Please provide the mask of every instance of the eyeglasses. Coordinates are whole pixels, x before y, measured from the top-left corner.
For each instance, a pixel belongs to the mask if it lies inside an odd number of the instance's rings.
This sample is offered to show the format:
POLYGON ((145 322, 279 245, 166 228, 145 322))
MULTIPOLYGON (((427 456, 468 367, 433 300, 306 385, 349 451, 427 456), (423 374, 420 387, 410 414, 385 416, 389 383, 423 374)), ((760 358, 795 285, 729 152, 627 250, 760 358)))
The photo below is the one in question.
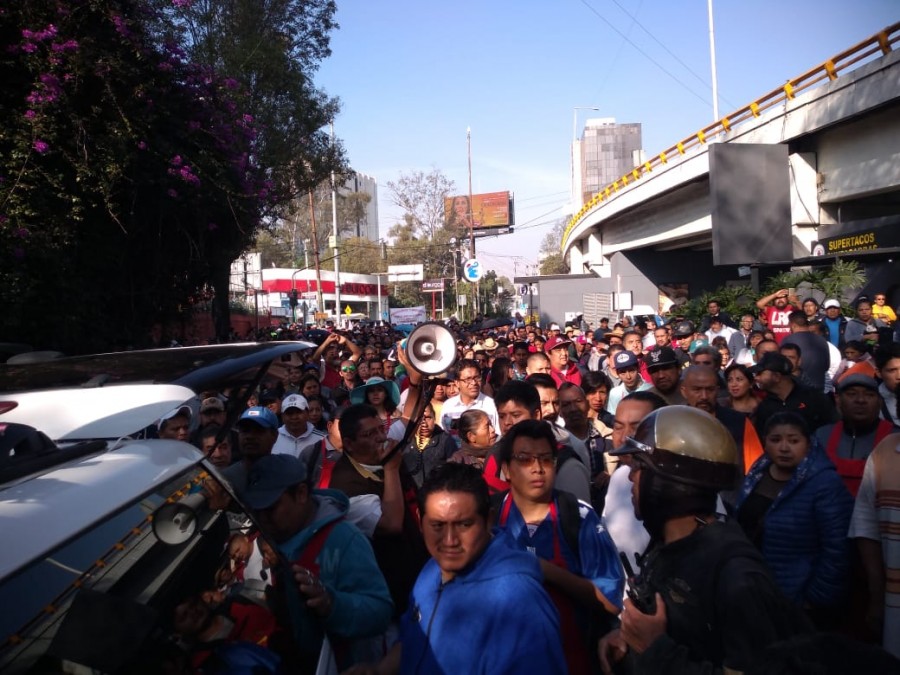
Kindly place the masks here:
POLYGON ((471 377, 467 378, 458 378, 457 381, 468 385, 471 384, 479 382, 479 378, 477 377, 471 377))
POLYGON ((555 465, 556 457, 552 454, 533 455, 523 454, 512 454, 512 460, 522 467, 525 468, 531 468, 537 461, 543 468, 549 468, 555 465))
POLYGON ((356 372, 357 368, 353 366, 348 366, 344 367, 341 367, 341 372, 356 372))

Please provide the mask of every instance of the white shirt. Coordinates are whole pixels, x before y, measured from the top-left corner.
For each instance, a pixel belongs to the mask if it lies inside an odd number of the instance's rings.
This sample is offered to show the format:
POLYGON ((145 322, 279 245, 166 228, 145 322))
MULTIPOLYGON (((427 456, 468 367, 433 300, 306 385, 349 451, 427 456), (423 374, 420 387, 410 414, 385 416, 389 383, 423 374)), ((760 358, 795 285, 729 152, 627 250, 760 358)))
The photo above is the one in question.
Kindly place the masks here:
POLYGON ((311 423, 307 422, 307 427, 305 432, 300 436, 295 437, 289 433, 284 425, 278 429, 278 437, 272 449, 272 454, 288 454, 299 458, 301 450, 308 446, 317 442, 323 438, 324 434, 316 429, 311 423))
MULTIPOLYGON (((451 423, 468 410, 481 410, 487 414, 498 437, 500 434, 499 417, 493 399, 482 392, 480 392, 477 398, 468 405, 462 403, 460 395, 453 396, 445 401, 441 410, 441 419, 440 426, 449 433, 451 432, 451 423)), ((455 432, 451 434, 456 438, 458 436, 455 432)))

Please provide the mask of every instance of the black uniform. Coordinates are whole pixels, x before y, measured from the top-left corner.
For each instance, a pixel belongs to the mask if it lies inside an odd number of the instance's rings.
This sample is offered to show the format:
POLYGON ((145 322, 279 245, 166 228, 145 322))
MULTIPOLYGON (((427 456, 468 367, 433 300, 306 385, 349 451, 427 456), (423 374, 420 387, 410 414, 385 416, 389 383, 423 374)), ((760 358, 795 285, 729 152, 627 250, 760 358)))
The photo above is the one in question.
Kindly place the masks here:
POLYGON ((642 579, 650 596, 657 591, 664 598, 667 614, 667 634, 655 640, 645 652, 633 656, 632 666, 635 673, 717 673, 724 667, 745 672, 769 644, 813 630, 804 614, 777 589, 758 550, 749 542, 737 524, 715 522, 701 527, 689 536, 666 545, 652 546, 642 562, 642 579))

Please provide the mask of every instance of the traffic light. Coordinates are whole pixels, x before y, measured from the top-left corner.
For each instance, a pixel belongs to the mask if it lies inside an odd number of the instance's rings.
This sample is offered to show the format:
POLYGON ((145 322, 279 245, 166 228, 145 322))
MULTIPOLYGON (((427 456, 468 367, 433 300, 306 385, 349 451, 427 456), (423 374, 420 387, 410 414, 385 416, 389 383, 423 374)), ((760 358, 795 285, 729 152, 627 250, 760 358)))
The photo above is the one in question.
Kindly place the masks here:
POLYGON ((289 295, 289 302, 292 309, 297 307, 298 303, 298 293, 296 288, 293 288, 289 295))

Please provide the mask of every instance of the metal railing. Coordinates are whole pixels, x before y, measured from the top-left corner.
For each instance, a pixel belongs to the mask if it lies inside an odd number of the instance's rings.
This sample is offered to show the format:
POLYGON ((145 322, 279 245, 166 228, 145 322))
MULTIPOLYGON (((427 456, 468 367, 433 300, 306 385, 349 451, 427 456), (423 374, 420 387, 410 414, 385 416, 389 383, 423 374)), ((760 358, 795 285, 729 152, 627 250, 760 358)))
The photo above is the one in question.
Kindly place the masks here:
POLYGON ((595 206, 615 196, 621 189, 651 173, 656 168, 666 165, 669 161, 670 156, 687 155, 691 150, 707 145, 707 138, 725 132, 748 121, 756 118, 769 109, 792 99, 798 94, 823 82, 837 79, 840 73, 853 68, 870 57, 879 53, 885 55, 891 52, 894 45, 900 41, 900 22, 889 26, 863 41, 838 54, 743 107, 725 116, 656 155, 598 192, 571 218, 562 237, 561 248, 564 252, 569 237, 582 218, 595 206))

